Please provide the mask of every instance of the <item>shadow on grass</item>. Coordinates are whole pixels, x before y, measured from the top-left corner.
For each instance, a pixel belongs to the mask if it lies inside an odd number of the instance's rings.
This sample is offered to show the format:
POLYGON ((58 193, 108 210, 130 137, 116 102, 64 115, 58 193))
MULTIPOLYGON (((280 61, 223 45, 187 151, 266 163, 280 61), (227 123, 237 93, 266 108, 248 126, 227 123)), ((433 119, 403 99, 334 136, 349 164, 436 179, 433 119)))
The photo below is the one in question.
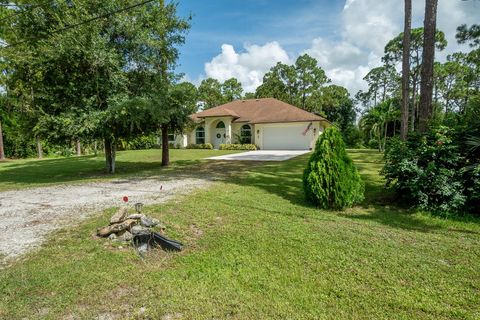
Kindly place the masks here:
POLYGON ((0 185, 20 186, 25 185, 37 187, 48 184, 79 182, 87 180, 107 180, 151 177, 166 180, 186 178, 199 178, 215 180, 224 180, 242 172, 247 168, 252 168, 264 163, 249 163, 238 161, 217 161, 200 159, 184 160, 173 160, 169 167, 161 167, 161 161, 134 161, 116 160, 116 173, 112 175, 105 172, 105 163, 102 156, 83 156, 79 157, 40 160, 17 163, 13 162, 8 164, 0 172, 0 185))
MULTIPOLYGON (((238 184, 247 185, 258 187, 283 198, 295 204, 310 207, 314 206, 305 200, 302 178, 304 169, 305 169, 309 155, 303 155, 284 162, 270 162, 251 170, 247 174, 240 176, 238 180, 234 181, 238 184)), ((395 195, 392 191, 385 189, 383 180, 378 173, 382 166, 382 164, 376 162, 372 164, 354 162, 358 169, 365 184, 365 199, 361 205, 365 207, 372 205, 386 205, 391 203, 395 199, 395 195)))
POLYGON ((341 216, 350 219, 361 221, 372 221, 395 228, 406 230, 424 232, 432 232, 441 229, 445 229, 441 225, 433 223, 420 218, 414 214, 414 211, 402 209, 394 206, 382 206, 376 205, 369 208, 362 207, 362 212, 358 213, 347 213, 343 212, 338 214, 341 216))
MULTIPOLYGON (((431 219, 417 215, 415 210, 407 209, 408 205, 401 206, 395 193, 391 190, 385 188, 384 179, 378 174, 382 167, 381 156, 375 151, 367 150, 367 155, 371 153, 373 155, 370 161, 357 152, 362 160, 355 162, 365 184, 365 199, 358 207, 361 213, 332 211, 332 212, 346 218, 363 221, 372 221, 395 228, 423 232, 431 232, 448 228, 441 220, 431 219)), ((238 184, 256 187, 287 200, 293 204, 311 208, 315 207, 305 200, 303 189, 302 174, 307 162, 308 154, 288 161, 277 163, 267 163, 257 168, 250 168, 248 164, 244 164, 248 172, 235 179, 228 181, 238 184)), ((453 217, 449 220, 461 222, 473 222, 480 223, 479 219, 467 219, 460 217, 453 217)), ((453 231, 464 233, 476 233, 476 231, 464 230, 460 228, 453 231)), ((275 212, 279 214, 285 213, 275 212)))
POLYGON ((114 176, 106 174, 103 160, 92 156, 84 156, 86 157, 59 159, 51 159, 39 161, 34 161, 22 164, 12 164, 8 166, 8 169, 0 172, 0 183, 25 184, 34 184, 38 185, 50 183, 60 183, 85 180, 86 179, 109 178, 115 178, 127 174, 140 173, 144 171, 159 170, 161 166, 156 163, 134 162, 129 162, 117 161, 117 172, 114 176))
POLYGON ((250 170, 247 174, 240 176, 233 182, 242 185, 252 186, 260 188, 270 193, 283 198, 294 204, 310 207, 313 207, 305 199, 303 191, 302 178, 303 171, 305 167, 308 155, 304 155, 287 161, 279 162, 271 162, 265 163, 254 170, 250 170))
MULTIPOLYGON (((117 160, 117 174, 109 175, 104 173, 104 161, 103 157, 88 156, 71 158, 53 159, 20 163, 7 163, 8 169, 0 171, 0 184, 40 186, 46 184, 102 179, 158 178, 164 180, 169 180, 187 178, 199 178, 226 182, 244 186, 251 186, 259 188, 284 199, 296 205, 310 208, 314 207, 305 200, 302 182, 302 176, 309 154, 286 161, 278 162, 244 161, 226 161, 195 159, 183 159, 173 160, 170 167, 164 168, 159 161, 132 161, 117 160)), ((392 227, 425 232, 443 228, 439 225, 428 223, 426 219, 420 219, 412 212, 391 204, 396 202, 395 193, 384 188, 384 181, 379 173, 382 167, 381 154, 372 150, 348 150, 352 156, 365 184, 365 200, 359 205, 363 213, 338 213, 349 219, 374 221, 392 227)), ((463 219, 451 218, 455 220, 466 221, 463 219)), ((460 228, 457 232, 465 232, 460 228)), ((478 223, 478 219, 473 220, 478 223)))

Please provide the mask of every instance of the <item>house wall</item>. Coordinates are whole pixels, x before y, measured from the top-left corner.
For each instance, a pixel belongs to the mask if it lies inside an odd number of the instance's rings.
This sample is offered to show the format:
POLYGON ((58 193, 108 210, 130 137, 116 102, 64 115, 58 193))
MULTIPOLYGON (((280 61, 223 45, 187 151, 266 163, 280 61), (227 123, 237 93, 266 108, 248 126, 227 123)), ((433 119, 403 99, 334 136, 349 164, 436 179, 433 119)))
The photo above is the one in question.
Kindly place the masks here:
MULTIPOLYGON (((242 122, 244 123, 232 123, 232 143, 239 143, 237 137, 240 136, 242 126, 243 126, 248 123, 242 122)), ((255 137, 254 130, 254 126, 253 124, 249 124, 251 128, 252 136, 252 144, 255 144, 255 137)))
POLYGON ((201 124, 200 124, 193 130, 187 133, 187 144, 196 144, 196 130, 199 126, 203 126, 205 130, 205 143, 209 143, 214 144, 214 134, 217 124, 221 121, 223 121, 225 125, 225 135, 226 133, 225 143, 232 143, 233 139, 234 139, 233 130, 236 130, 236 124, 232 124, 233 117, 214 117, 210 118, 205 118, 205 121, 201 124))
MULTIPOLYGON (((231 122, 233 118, 225 117, 219 118, 206 118, 204 123, 198 125, 205 127, 205 143, 213 143, 213 131, 219 121, 223 121, 226 127, 227 141, 226 143, 238 143, 236 136, 240 134, 241 127, 246 123, 233 123, 231 122)), ((283 127, 303 125, 306 129, 310 122, 305 122, 274 123, 262 124, 250 124, 252 131, 252 143, 256 145, 259 149, 263 149, 262 142, 263 144, 263 130, 267 127, 283 127)), ((316 141, 325 128, 324 124, 320 121, 313 121, 311 129, 306 133, 311 136, 310 148, 313 149, 316 141)), ((196 143, 195 129, 185 134, 184 146, 196 143)))

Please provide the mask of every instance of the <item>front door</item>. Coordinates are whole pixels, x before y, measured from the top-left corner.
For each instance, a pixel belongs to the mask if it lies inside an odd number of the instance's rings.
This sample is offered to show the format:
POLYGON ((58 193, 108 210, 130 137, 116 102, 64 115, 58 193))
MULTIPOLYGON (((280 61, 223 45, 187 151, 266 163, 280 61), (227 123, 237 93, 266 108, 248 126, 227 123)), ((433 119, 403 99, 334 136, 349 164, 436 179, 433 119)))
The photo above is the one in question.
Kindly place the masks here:
POLYGON ((214 147, 215 149, 219 149, 220 144, 224 144, 226 140, 226 130, 225 125, 221 120, 216 126, 214 133, 214 147))

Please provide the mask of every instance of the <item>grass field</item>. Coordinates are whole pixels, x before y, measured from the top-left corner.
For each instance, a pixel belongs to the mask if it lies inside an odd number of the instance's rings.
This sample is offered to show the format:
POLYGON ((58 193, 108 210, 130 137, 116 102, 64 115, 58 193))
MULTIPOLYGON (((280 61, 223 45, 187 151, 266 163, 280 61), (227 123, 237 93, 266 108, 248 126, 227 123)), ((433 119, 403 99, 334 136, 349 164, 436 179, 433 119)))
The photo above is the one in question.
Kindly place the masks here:
MULTIPOLYGON (((167 226, 167 236, 186 243, 186 249, 180 253, 155 252, 141 259, 131 248, 121 248, 104 240, 93 237, 96 228, 105 224, 113 209, 98 215, 79 226, 56 233, 44 248, 0 271, 0 318, 11 319, 112 319, 138 318, 159 319, 319 319, 479 319, 480 313, 480 225, 478 220, 445 220, 387 205, 393 196, 386 192, 378 172, 381 167, 381 157, 375 151, 350 151, 366 183, 366 200, 360 206, 341 212, 319 210, 305 203, 302 192, 301 175, 308 155, 288 161, 254 166, 236 163, 230 166, 239 173, 224 178, 212 187, 163 205, 146 208, 146 213, 162 220, 167 226)), ((201 162, 193 164, 201 169, 215 170, 216 166, 201 162)), ((139 163, 141 157, 132 152, 132 162, 139 163)), ((228 170, 228 164, 216 170, 228 170)))
POLYGON ((167 168, 161 168, 161 150, 154 149, 150 150, 117 152, 117 171, 115 176, 104 174, 105 160, 103 155, 37 160, 19 160, 0 162, 0 191, 53 184, 80 182, 96 180, 102 180, 132 176, 145 176, 162 174, 185 167, 200 163, 206 157, 233 153, 239 151, 199 150, 180 150, 176 149, 170 150, 171 167, 167 168))

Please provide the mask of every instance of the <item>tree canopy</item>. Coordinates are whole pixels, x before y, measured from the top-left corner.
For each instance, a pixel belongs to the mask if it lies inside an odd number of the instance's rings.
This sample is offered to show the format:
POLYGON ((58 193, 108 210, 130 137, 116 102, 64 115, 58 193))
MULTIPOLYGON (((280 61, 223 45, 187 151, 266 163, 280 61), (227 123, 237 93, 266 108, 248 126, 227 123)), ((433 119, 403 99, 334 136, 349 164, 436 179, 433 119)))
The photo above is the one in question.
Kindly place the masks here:
POLYGON ((17 10, 22 13, 1 22, 8 28, 3 37, 8 45, 1 50, 6 62, 5 66, 7 94, 14 99, 16 105, 30 120, 32 132, 35 136, 48 139, 103 138, 107 149, 107 172, 114 172, 115 144, 119 138, 133 136, 159 130, 159 125, 171 123, 173 113, 168 103, 171 87, 177 80, 174 70, 178 56, 178 46, 184 42, 185 33, 189 28, 189 18, 179 18, 176 13, 176 4, 170 3, 165 5, 163 1, 151 1, 140 4, 131 0, 125 1, 109 0, 93 3, 87 0, 79 0, 74 3, 66 2, 54 3, 38 1, 34 6, 19 6, 17 10))

